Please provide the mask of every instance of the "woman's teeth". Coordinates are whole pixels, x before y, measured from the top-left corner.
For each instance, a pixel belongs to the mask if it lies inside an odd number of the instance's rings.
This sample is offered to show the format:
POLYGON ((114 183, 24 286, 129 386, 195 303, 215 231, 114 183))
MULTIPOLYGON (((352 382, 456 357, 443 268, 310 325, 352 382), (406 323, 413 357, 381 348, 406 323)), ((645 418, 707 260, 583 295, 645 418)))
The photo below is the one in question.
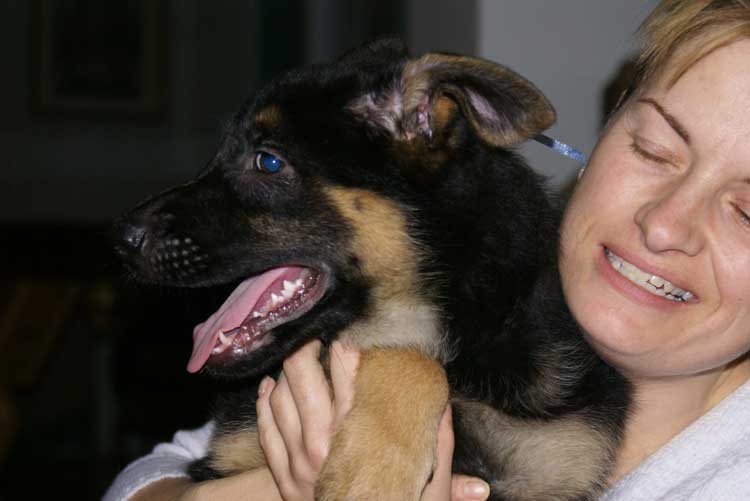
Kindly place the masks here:
POLYGON ((691 299, 695 296, 690 292, 674 286, 673 284, 661 277, 645 272, 611 252, 609 249, 605 249, 605 253, 613 269, 637 285, 653 294, 664 297, 673 301, 684 302, 691 299))

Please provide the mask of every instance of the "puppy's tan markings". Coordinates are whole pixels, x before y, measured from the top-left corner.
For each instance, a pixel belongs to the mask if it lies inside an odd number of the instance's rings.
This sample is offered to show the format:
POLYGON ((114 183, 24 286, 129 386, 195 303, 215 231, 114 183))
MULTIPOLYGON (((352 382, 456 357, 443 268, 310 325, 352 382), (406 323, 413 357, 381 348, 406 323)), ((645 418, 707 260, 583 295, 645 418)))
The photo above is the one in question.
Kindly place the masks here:
POLYGON ((271 128, 279 125, 282 121, 282 114, 280 108, 276 105, 270 105, 260 110, 255 116, 254 120, 256 124, 271 128))
POLYGON ((365 208, 365 204, 359 197, 355 197, 352 204, 354 209, 359 212, 363 212, 365 208))
POLYGON ((418 268, 423 254, 418 243, 410 236, 405 210, 394 202, 367 190, 336 187, 330 187, 325 190, 340 213, 350 224, 354 234, 348 251, 360 260, 362 272, 372 285, 369 314, 356 322, 340 333, 339 338, 362 348, 377 346, 407 346, 418 349, 430 356, 445 361, 446 351, 440 326, 439 308, 418 268))
POLYGON ((437 427, 448 400, 448 385, 444 370, 436 361, 413 349, 373 349, 363 351, 354 386, 354 401, 352 409, 334 438, 329 456, 321 472, 316 489, 316 498, 323 501, 344 500, 418 500, 436 464, 437 427))
POLYGON ((215 437, 212 442, 209 454, 211 458, 211 467, 227 475, 235 474, 240 472, 254 469, 266 465, 265 457, 261 448, 257 429, 249 428, 245 430, 215 437))
POLYGON ((442 131, 450 122, 456 116, 457 106, 455 101, 447 96, 441 95, 437 99, 432 108, 432 127, 437 131, 442 131))
POLYGON ((450 126, 456 117, 458 110, 457 103, 451 98, 442 94, 435 99, 430 116, 432 135, 429 139, 422 136, 416 136, 410 140, 395 142, 392 146, 400 157, 417 165, 424 165, 432 170, 436 170, 447 162, 450 157, 450 152, 455 150, 460 139, 456 133, 456 128, 450 126))
POLYGON ((374 283, 375 294, 381 299, 403 299, 410 300, 421 293, 421 285, 418 273, 418 263, 420 255, 418 245, 409 235, 404 209, 387 199, 367 190, 337 187, 328 187, 325 192, 344 218, 348 220, 354 232, 351 252, 360 259, 363 273, 374 283))

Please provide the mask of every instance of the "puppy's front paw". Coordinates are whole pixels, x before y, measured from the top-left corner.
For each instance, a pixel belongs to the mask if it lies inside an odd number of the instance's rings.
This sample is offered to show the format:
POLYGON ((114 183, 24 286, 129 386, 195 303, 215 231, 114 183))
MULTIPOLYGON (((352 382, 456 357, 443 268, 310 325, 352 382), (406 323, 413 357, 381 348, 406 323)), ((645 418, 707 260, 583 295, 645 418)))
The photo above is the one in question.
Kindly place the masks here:
POLYGON ((316 499, 321 501, 360 500, 378 500, 389 501, 418 500, 434 469, 436 462, 436 449, 438 424, 448 398, 448 387, 443 369, 437 362, 414 350, 404 349, 370 349, 363 353, 356 376, 353 407, 335 435, 328 458, 323 467, 316 488, 316 499))
POLYGON ((363 500, 380 500, 387 501, 418 500, 424 487, 429 480, 435 465, 435 449, 424 443, 396 443, 378 427, 378 423, 370 423, 359 418, 356 423, 351 423, 338 433, 330 455, 321 472, 316 489, 316 499, 320 501, 363 500), (380 433, 373 433, 376 429, 380 433))

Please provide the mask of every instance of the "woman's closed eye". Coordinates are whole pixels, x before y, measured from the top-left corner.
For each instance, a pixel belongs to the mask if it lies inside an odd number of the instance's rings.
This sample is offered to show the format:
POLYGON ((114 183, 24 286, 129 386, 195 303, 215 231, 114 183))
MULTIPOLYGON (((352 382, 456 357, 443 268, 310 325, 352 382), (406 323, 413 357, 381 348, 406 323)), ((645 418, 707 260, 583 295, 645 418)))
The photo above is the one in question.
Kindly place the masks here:
POLYGON ((664 151, 658 151, 663 148, 658 147, 652 143, 641 139, 634 139, 630 146, 631 150, 638 156, 645 160, 661 164, 673 164, 674 160, 668 157, 673 156, 664 151))
POLYGON ((750 229, 750 208, 744 208, 734 202, 733 206, 738 216, 740 223, 750 229))

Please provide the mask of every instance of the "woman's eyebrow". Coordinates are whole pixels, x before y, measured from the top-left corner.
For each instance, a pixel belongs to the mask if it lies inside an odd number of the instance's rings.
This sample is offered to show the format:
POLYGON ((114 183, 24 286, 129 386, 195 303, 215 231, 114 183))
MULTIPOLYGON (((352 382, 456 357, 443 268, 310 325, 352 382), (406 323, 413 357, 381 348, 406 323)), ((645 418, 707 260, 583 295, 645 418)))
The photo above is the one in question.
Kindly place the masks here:
POLYGON ((644 104, 651 105, 665 120, 685 142, 686 144, 690 145, 690 136, 682 124, 673 116, 666 111, 658 102, 651 98, 641 98, 637 101, 644 104))

